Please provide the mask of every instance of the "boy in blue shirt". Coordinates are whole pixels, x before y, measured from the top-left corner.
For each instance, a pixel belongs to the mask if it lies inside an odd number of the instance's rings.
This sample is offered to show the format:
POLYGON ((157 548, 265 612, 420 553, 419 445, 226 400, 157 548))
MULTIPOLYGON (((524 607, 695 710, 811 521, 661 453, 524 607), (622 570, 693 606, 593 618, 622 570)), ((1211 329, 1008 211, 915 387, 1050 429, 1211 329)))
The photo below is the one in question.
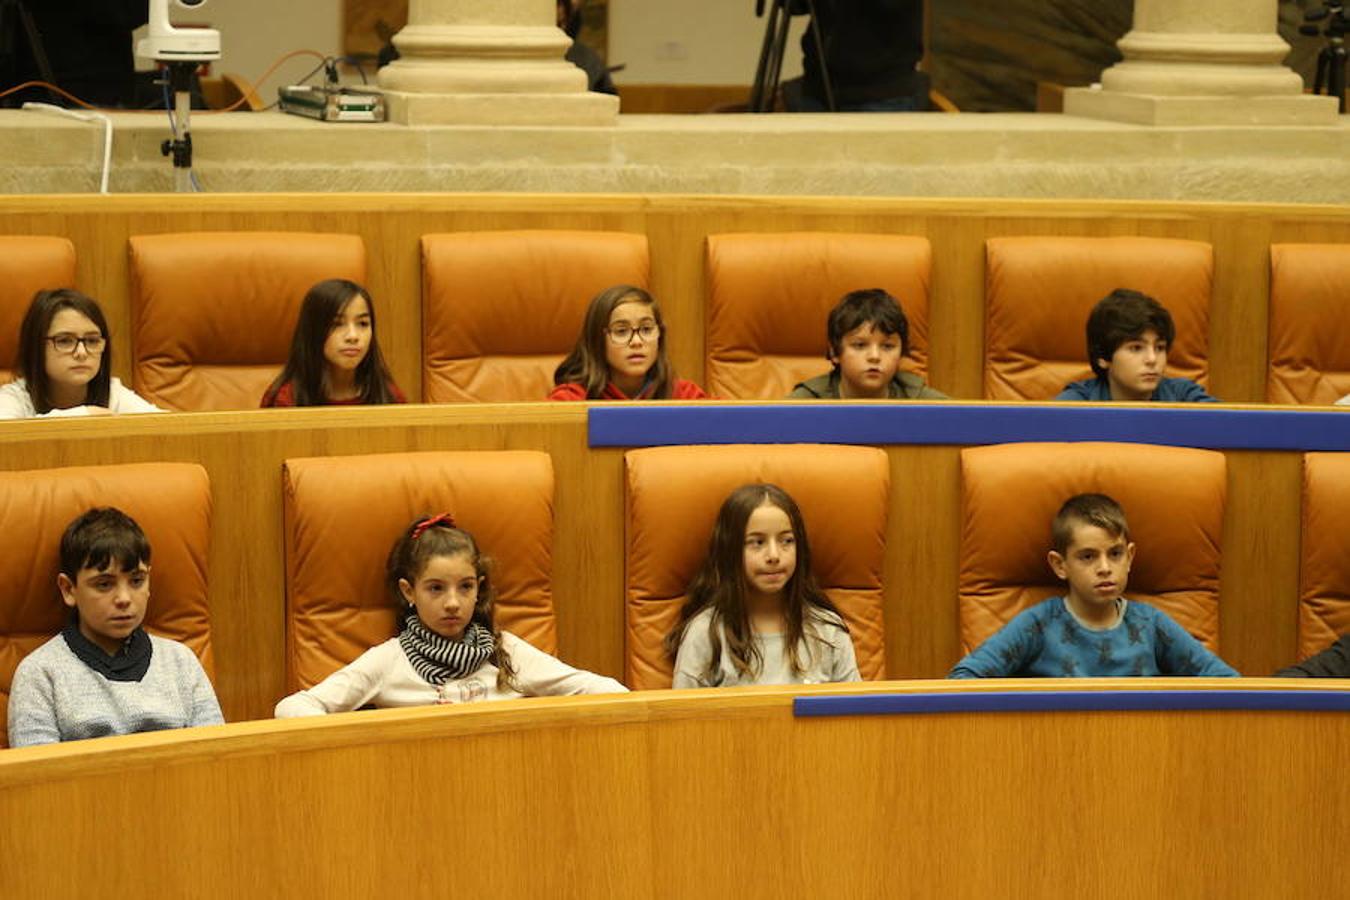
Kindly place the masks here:
POLYGON ((1237 672, 1203 646, 1161 610, 1123 596, 1135 550, 1122 509, 1112 498, 1099 494, 1080 494, 1069 499, 1061 508, 1052 525, 1053 548, 1047 558, 1055 575, 1069 584, 1065 597, 1052 597, 1021 613, 953 668, 949 678, 1004 677, 1103 677, 1172 675, 1237 676, 1237 672))
POLYGON ((1069 383, 1055 400, 1101 401, 1218 402, 1197 383, 1189 379, 1164 377, 1168 351, 1175 337, 1175 327, 1169 312, 1154 298, 1133 290, 1117 289, 1097 303, 1090 314, 1086 326, 1088 358, 1095 377, 1069 383))

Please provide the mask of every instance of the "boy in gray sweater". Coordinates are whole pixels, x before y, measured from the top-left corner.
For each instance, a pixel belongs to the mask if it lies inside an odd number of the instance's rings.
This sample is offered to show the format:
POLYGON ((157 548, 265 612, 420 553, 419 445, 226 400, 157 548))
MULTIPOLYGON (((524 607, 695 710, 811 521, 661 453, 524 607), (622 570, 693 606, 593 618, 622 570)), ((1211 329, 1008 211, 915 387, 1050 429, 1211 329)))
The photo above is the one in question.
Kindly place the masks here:
POLYGON ((149 597, 150 547, 144 533, 134 520, 115 508, 97 508, 80 516, 67 527, 60 544, 60 572, 55 580, 63 601, 72 611, 70 622, 61 632, 21 661, 13 679, 8 714, 9 743, 15 747, 138 732, 224 723, 221 711, 208 678, 192 651, 176 641, 148 635, 142 627, 149 597))

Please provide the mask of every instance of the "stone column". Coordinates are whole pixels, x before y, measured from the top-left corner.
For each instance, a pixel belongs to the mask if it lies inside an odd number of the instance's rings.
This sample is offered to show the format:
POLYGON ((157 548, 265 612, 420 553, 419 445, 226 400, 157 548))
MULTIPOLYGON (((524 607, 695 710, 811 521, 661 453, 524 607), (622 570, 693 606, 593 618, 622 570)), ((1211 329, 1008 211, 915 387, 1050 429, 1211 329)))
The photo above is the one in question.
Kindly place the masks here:
POLYGON ((613 125, 618 117, 618 97, 588 92, 585 72, 563 58, 571 41, 556 25, 555 0, 410 0, 407 26, 392 38, 401 58, 379 71, 379 84, 385 94, 390 120, 405 124, 542 125, 613 125))
POLYGON ((1161 126, 1204 125, 1332 124, 1337 121, 1337 99, 1304 95, 1301 77, 1282 64, 1291 47, 1278 34, 1278 0, 1135 0, 1133 27, 1118 43, 1125 60, 1103 72, 1100 87, 1071 89, 1065 92, 1065 114, 1161 126))

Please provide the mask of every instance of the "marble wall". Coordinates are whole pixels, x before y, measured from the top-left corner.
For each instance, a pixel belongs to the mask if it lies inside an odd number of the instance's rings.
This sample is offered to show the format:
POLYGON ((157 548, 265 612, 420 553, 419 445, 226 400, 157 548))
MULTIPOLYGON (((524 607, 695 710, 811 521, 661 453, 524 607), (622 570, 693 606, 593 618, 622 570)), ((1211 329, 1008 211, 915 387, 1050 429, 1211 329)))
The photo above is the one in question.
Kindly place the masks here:
MULTIPOLYGON (((1089 84, 1099 79, 1100 72, 1120 59, 1115 43, 1131 27, 1133 0, 1005 0, 996 6, 984 0, 933 0, 930 15, 930 65, 936 87, 966 111, 1010 111, 1035 109, 1036 83, 1044 81, 1068 86, 1089 84)), ((1321 7, 1321 0, 1282 0, 1280 7, 1280 33, 1294 47, 1288 62, 1311 85, 1316 56, 1325 41, 1297 35, 1304 10, 1321 7)))

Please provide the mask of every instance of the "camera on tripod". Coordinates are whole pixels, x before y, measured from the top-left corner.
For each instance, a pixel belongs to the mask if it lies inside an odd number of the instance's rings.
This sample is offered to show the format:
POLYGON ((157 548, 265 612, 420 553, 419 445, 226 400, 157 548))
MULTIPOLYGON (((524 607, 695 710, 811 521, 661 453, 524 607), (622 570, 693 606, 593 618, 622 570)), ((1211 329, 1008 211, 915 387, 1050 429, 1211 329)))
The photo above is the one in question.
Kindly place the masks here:
POLYGON ((1327 37, 1343 37, 1350 29, 1350 24, 1345 17, 1345 8, 1343 3, 1331 2, 1321 7, 1307 11, 1304 15, 1304 24, 1300 26, 1300 33, 1309 36, 1317 36, 1324 33, 1327 37), (1320 30, 1315 23, 1328 20, 1325 32, 1320 30))
POLYGON ((1313 94, 1325 93, 1338 99, 1339 111, 1344 114, 1347 108, 1345 99, 1347 52, 1345 45, 1345 35, 1350 32, 1350 20, 1347 21, 1345 3, 1332 1, 1321 7, 1305 12, 1304 22, 1299 29, 1300 34, 1313 37, 1324 36, 1328 43, 1319 51, 1313 94), (1319 25, 1325 20, 1325 26, 1319 25))

